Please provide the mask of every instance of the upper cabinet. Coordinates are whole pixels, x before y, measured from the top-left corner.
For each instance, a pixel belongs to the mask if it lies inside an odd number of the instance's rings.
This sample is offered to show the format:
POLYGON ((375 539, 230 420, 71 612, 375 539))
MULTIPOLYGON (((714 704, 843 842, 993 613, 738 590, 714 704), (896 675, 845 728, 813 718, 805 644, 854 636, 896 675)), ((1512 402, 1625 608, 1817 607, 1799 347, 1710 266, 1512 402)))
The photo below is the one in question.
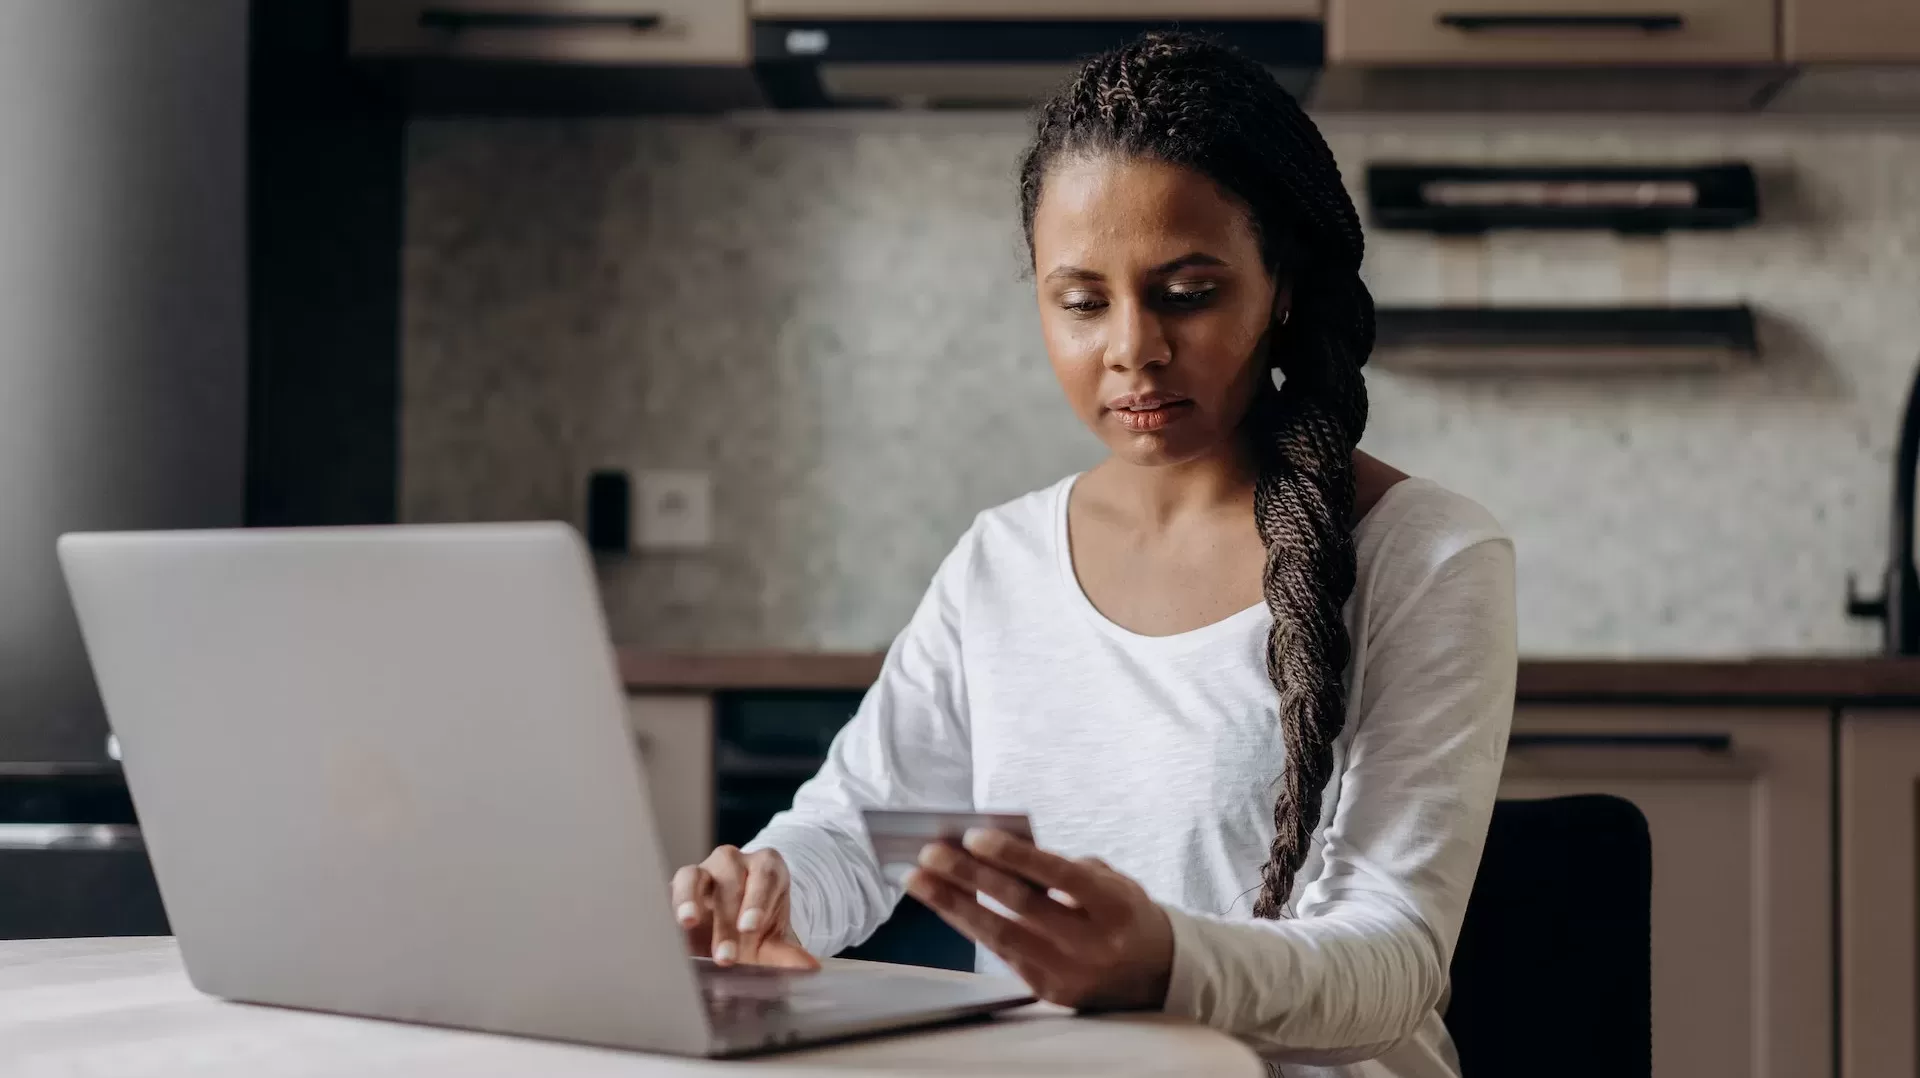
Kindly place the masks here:
POLYGON ((1782 0, 1782 18, 1784 59, 1797 63, 1900 63, 1920 61, 1920 4, 1910 0, 1782 0))
POLYGON ((751 0, 752 15, 765 18, 782 18, 1077 19, 1161 19, 1319 17, 1322 0, 751 0))
MULTIPOLYGON (((1334 63, 1396 65, 1479 65, 1582 64, 1644 65, 1770 63, 1777 58, 1774 0, 1666 0, 1653 4, 1627 0, 1328 0, 1328 59, 1334 63)), ((1848 6, 1877 6, 1889 11, 1910 0, 1839 0, 1848 6)), ((1798 0, 1812 10, 1825 11, 1832 0, 1798 0)))
POLYGON ((1919 103, 1901 66, 1920 67, 1920 0, 1214 0, 351 0, 351 52, 398 85, 417 111, 708 112, 761 107, 1022 107, 1056 83, 1079 57, 1123 40, 1138 24, 1182 21, 1221 31, 1325 110, 1583 111, 1914 110, 1919 103))
POLYGON ((354 0, 352 10, 352 48, 361 56, 428 57, 589 64, 746 64, 751 51, 746 0, 354 0))

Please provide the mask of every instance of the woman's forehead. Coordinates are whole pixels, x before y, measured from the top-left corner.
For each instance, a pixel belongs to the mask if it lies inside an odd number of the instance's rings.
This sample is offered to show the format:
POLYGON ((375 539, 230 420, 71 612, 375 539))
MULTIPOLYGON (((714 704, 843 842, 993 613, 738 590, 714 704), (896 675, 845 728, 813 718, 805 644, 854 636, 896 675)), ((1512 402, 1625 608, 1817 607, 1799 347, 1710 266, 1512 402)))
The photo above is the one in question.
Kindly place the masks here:
POLYGON ((1247 209, 1211 179, 1196 170, 1156 159, 1107 153, 1066 156, 1048 170, 1034 217, 1035 252, 1037 260, 1079 263, 1088 258, 1126 253, 1158 263, 1198 250, 1230 263, 1258 257, 1257 241, 1247 209))

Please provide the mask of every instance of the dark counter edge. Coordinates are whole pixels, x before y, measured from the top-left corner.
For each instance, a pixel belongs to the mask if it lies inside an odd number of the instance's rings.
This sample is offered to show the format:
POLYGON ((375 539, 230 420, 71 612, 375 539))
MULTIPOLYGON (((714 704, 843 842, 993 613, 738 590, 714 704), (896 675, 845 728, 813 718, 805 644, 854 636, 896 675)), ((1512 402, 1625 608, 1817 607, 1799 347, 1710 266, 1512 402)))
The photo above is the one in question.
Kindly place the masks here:
MULTIPOLYGON (((1871 657, 1765 658, 1745 660, 1525 659, 1519 665, 1517 697, 1523 703, 1539 703, 1826 704, 1920 707, 1920 660, 1871 657)), ((861 691, 876 679, 883 657, 880 653, 790 652, 664 652, 623 648, 617 653, 622 676, 630 692, 697 693, 732 691, 861 691)))

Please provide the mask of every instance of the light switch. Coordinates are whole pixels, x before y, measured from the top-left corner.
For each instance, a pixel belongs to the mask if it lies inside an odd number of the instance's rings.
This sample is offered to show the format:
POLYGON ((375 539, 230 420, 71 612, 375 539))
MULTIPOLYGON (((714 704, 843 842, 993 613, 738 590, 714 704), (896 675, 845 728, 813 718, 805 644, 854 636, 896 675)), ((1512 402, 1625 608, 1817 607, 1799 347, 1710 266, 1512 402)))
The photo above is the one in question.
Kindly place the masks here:
POLYGON ((709 472, 689 470, 645 470, 638 473, 638 489, 634 504, 635 519, 633 531, 639 549, 654 551, 689 551, 706 549, 712 542, 711 476, 709 472))

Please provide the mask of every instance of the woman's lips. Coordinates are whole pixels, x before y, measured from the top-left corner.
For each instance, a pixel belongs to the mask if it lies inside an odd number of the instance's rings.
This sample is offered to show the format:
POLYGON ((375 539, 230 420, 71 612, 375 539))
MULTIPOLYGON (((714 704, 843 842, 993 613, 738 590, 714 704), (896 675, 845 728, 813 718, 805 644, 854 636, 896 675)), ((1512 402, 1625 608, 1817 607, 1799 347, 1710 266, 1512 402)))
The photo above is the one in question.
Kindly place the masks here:
POLYGON ((1193 407, 1191 401, 1183 399, 1141 399, 1128 406, 1116 407, 1110 404, 1109 411, 1122 426, 1131 431, 1141 433, 1158 431, 1189 414, 1193 407))

